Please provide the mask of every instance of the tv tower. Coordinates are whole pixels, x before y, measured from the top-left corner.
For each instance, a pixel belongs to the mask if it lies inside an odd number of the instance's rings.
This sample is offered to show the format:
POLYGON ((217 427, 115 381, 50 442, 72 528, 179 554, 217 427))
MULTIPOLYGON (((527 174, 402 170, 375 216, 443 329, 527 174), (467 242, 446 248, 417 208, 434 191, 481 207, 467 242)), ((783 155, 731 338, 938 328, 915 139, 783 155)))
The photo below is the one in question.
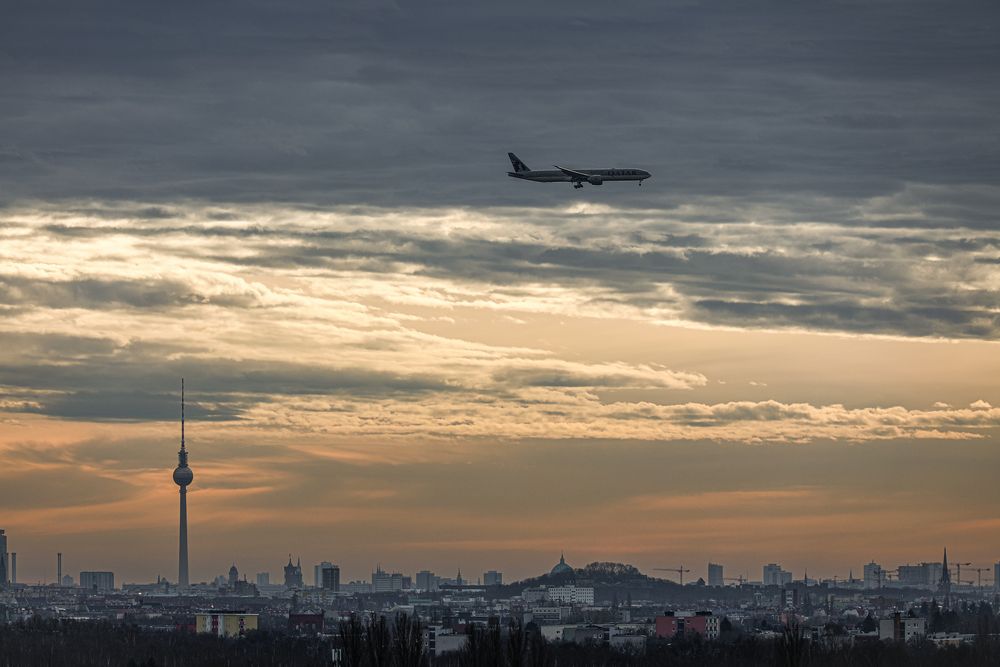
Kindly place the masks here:
POLYGON ((179 486, 180 500, 179 547, 179 565, 178 586, 186 589, 189 585, 187 524, 186 488, 193 480, 193 472, 188 466, 188 454, 185 447, 184 418, 184 381, 182 377, 181 388, 181 447, 178 453, 178 464, 173 473, 173 481, 179 486))

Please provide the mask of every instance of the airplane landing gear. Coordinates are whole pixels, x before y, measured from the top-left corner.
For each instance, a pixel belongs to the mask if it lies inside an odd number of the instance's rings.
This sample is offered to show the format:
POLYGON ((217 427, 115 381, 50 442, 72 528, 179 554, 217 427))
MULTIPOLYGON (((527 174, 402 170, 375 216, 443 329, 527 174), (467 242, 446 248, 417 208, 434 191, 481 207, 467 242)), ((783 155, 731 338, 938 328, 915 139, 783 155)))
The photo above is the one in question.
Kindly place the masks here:
POLYGON ((581 189, 583 186, 584 185, 580 182, 576 182, 573 187, 576 189, 581 189))

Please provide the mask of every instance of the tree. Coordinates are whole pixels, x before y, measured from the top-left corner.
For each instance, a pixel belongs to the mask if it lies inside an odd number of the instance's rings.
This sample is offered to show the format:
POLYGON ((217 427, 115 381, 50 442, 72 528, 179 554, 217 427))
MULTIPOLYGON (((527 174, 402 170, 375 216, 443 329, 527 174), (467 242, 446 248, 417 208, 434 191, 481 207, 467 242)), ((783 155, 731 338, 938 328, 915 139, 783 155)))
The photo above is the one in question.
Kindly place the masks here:
POLYGON ((388 667, 390 663, 390 656, 391 634, 385 617, 371 612, 366 630, 366 646, 369 665, 373 667, 388 667))
POLYGON ((421 667, 426 661, 425 647, 423 641, 423 628, 417 616, 410 617, 405 614, 401 613, 396 615, 391 646, 392 667, 421 667))
POLYGON ((360 667, 366 653, 364 631, 361 623, 355 614, 351 614, 347 620, 340 622, 339 627, 343 662, 346 667, 360 667))

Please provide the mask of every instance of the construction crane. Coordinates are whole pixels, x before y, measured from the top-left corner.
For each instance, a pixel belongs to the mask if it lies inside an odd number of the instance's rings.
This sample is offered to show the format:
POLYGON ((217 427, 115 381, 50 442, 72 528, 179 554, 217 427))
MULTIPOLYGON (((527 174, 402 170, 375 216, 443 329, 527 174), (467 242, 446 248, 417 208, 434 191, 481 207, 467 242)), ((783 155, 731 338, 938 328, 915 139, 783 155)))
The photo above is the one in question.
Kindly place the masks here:
POLYGON ((736 581, 741 586, 748 580, 742 575, 741 575, 737 577, 723 577, 724 581, 736 581))
POLYGON ((654 570, 659 571, 668 571, 675 572, 679 574, 679 582, 682 587, 683 585, 683 581, 684 573, 690 572, 690 570, 684 568, 682 564, 679 568, 653 568, 654 570))
POLYGON ((964 566, 969 566, 973 565, 969 562, 964 563, 958 562, 960 563, 955 563, 956 571, 957 571, 956 578, 958 581, 958 585, 961 586, 961 568, 964 566))
POLYGON ((977 586, 980 593, 982 592, 982 572, 989 572, 991 568, 984 568, 978 567, 976 568, 969 568, 977 573, 977 579, 978 583, 977 586))

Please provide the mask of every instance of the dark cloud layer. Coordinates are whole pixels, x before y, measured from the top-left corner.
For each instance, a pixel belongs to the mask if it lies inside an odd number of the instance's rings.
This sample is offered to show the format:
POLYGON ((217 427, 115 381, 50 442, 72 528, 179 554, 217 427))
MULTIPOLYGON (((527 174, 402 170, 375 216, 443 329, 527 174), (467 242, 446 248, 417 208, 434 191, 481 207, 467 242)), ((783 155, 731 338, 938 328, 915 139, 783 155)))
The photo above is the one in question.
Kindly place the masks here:
MULTIPOLYGON (((665 207, 703 195, 739 196, 749 201, 772 201, 790 193, 852 200, 898 192, 906 182, 946 186, 993 185, 1000 163, 997 73, 1000 59, 995 29, 1000 10, 991 2, 690 3, 686 2, 413 3, 303 2, 194 3, 64 2, 17 3, 7 9, 0 30, 0 165, 5 201, 91 197, 166 202, 181 198, 318 203, 433 204, 548 204, 573 198, 665 207), (608 187, 575 193, 563 187, 513 182, 504 176, 506 150, 516 150, 529 165, 636 164, 656 174, 643 190, 608 187)), ((957 214, 960 225, 995 225, 995 216, 973 203, 957 214)), ((941 224, 953 225, 956 212, 941 211, 941 224)))

